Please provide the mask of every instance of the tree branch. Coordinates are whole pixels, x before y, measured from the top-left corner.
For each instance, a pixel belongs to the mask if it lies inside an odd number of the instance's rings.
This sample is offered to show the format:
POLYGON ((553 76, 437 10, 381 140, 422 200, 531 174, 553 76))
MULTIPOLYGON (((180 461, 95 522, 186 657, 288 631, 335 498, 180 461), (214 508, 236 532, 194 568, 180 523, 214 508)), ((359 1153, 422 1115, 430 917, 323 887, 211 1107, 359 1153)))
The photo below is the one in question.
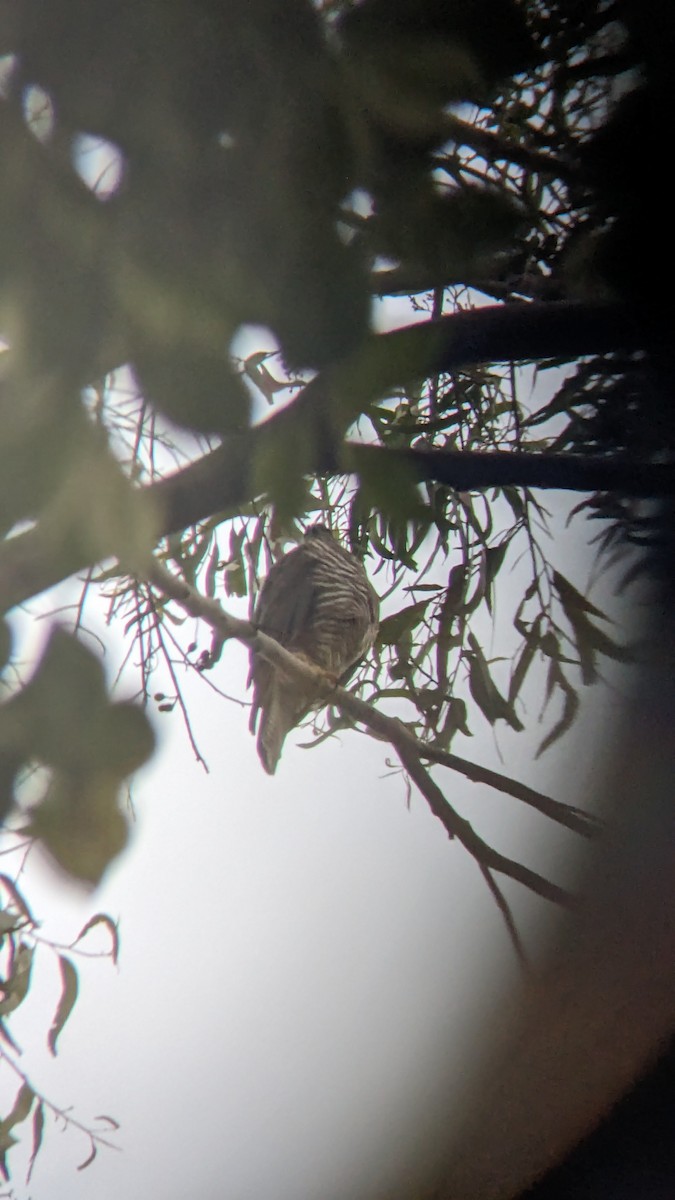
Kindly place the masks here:
POLYGON ((404 767, 426 800, 433 814, 442 822, 450 837, 457 837, 482 869, 497 871, 522 884, 543 898, 567 906, 571 905, 572 899, 569 893, 528 868, 501 854, 486 843, 475 832, 469 822, 459 816, 447 801, 442 791, 421 764, 418 749, 410 746, 407 737, 403 737, 393 728, 391 740, 404 767))
POLYGON ((587 837, 599 836, 603 826, 599 818, 580 808, 560 802, 522 783, 500 773, 464 759, 454 754, 422 743, 418 743, 421 757, 452 769, 474 782, 484 784, 525 803, 551 819, 575 832, 587 837))
POLYGON ((514 451, 462 451, 372 446, 347 443, 341 457, 343 466, 358 474, 367 468, 369 460, 374 464, 387 462, 387 470, 393 472, 402 467, 410 467, 420 481, 435 481, 461 491, 470 491, 483 488, 512 486, 585 492, 615 491, 633 497, 661 497, 675 495, 675 463, 635 462, 624 456, 578 455, 567 453, 533 453, 514 451))
POLYGON ((328 702, 365 726, 381 740, 388 741, 394 748, 404 768, 450 836, 458 839, 485 872, 497 871, 518 882, 545 899, 568 906, 573 902, 570 894, 532 870, 501 854, 483 841, 468 822, 457 814, 422 763, 422 759, 432 757, 472 778, 503 790, 528 802, 553 819, 586 834, 594 831, 589 823, 569 821, 580 813, 494 772, 485 771, 452 755, 440 755, 419 742, 399 719, 387 716, 333 682, 326 673, 292 654, 249 622, 230 616, 218 602, 204 596, 183 580, 176 577, 155 560, 144 579, 182 607, 193 617, 205 620, 221 639, 234 637, 245 642, 285 674, 297 679, 311 682, 328 702))
POLYGON ((577 166, 546 153, 517 143, 501 136, 497 133, 464 121, 448 113, 447 118, 448 136, 453 138, 457 144, 474 148, 489 162, 506 161, 522 167, 526 170, 539 173, 549 177, 557 178, 569 184, 577 184, 583 179, 577 166))
MULTIPOLYGON (((444 482, 460 488, 497 485, 506 479, 514 485, 572 487, 595 490, 592 461, 607 481, 609 464, 599 459, 578 461, 567 455, 563 465, 555 469, 555 483, 547 483, 546 463, 555 461, 542 455, 446 456, 443 452, 399 451, 344 445, 345 432, 372 401, 399 387, 442 372, 487 362, 531 361, 551 357, 573 358, 620 349, 628 352, 644 348, 649 338, 636 313, 618 304, 539 303, 489 306, 402 328, 390 333, 367 336, 361 348, 342 363, 323 372, 302 389, 293 402, 257 427, 229 437, 215 450, 179 472, 141 490, 159 514, 159 536, 183 529, 222 510, 235 509, 256 496, 256 463, 287 448, 294 462, 300 451, 305 472, 343 473, 357 468, 355 456, 378 452, 392 456, 388 461, 395 465, 397 454, 413 455, 412 463, 425 479, 436 469, 444 482), (527 475, 522 481, 515 466, 527 475)), ((4 543, 0 550, 0 611, 5 611, 90 565, 81 549, 82 540, 67 533, 61 545, 43 535, 39 526, 4 543)), ((637 470, 626 466, 616 487, 626 483, 637 470)), ((646 474, 640 467, 639 494, 644 494, 646 474)), ((660 474, 649 466, 652 480, 660 474)))
POLYGON ((508 902, 494 879, 490 870, 486 866, 481 866, 481 872, 501 913, 518 959, 526 970, 530 970, 530 964, 521 938, 508 902))

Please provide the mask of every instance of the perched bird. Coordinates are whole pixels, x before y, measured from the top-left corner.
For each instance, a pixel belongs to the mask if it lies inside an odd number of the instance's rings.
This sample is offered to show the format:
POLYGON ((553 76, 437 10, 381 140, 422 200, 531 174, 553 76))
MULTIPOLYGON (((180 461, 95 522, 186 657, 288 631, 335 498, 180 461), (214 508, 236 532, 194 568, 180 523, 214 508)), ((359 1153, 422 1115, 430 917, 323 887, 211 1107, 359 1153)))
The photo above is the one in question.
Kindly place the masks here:
MULTIPOLYGON (((327 528, 319 524, 308 527, 300 545, 284 556, 272 567, 261 590, 254 615, 254 625, 291 652, 322 668, 343 683, 374 641, 378 626, 379 600, 360 561, 339 545, 327 528)), ((253 702, 249 728, 254 734, 259 719, 257 750, 264 769, 270 774, 274 773, 286 736, 321 698, 313 685, 288 678, 252 650, 249 682, 254 684, 253 702)))

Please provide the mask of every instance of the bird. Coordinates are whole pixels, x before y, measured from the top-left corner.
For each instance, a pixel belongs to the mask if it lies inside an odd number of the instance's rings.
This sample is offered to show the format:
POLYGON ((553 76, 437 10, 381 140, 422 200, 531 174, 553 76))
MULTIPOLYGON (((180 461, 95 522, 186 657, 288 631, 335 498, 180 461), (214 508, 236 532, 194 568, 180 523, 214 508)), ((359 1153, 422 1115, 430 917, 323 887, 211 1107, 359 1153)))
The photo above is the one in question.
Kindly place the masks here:
MULTIPOLYGON (((373 644, 378 630, 379 599, 359 559, 340 545, 326 526, 315 523, 305 531, 303 541, 273 565, 260 591, 253 618, 254 626, 306 661, 321 668, 343 684, 373 644)), ((272 776, 275 772, 286 736, 314 706, 320 706, 325 691, 308 682, 290 679, 251 648, 249 686, 253 683, 253 699, 249 728, 257 737, 257 750, 263 769, 272 776)))

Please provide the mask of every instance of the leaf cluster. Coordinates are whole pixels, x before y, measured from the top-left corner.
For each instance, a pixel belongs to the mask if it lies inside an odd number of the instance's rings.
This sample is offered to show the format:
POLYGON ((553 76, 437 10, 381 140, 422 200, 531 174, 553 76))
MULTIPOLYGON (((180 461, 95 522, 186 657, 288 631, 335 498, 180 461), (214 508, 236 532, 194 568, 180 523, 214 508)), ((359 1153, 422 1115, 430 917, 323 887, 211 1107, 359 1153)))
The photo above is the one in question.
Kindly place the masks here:
MULTIPOLYGON (((68 1112, 58 1107, 31 1083, 19 1064, 21 1050, 11 1033, 11 1015, 29 1000, 34 980, 34 963, 39 955, 50 954, 56 959, 60 980, 59 998, 46 1034, 46 1043, 50 1053, 56 1056, 60 1037, 76 1005, 79 991, 79 975, 73 957, 82 951, 82 942, 95 927, 103 926, 109 939, 109 948, 98 953, 116 963, 119 950, 119 937, 116 923, 106 913, 96 913, 82 928, 68 947, 62 947, 45 939, 23 894, 9 875, 0 874, 0 1067, 12 1072, 20 1081, 11 1109, 0 1120, 0 1174, 6 1182, 12 1177, 7 1155, 18 1142, 15 1129, 31 1118, 31 1151, 26 1182, 29 1182, 42 1143, 46 1117, 50 1116, 62 1127, 79 1131, 89 1141, 89 1153, 79 1169, 85 1168, 93 1160, 100 1144, 109 1144, 98 1129, 88 1128, 68 1112)), ((117 1123, 111 1118, 101 1118, 103 1130, 117 1128, 117 1123)))
MULTIPOLYGON (((606 234, 616 223, 618 154, 609 132, 624 108, 611 102, 616 79, 634 97, 635 72, 644 59, 660 80, 652 39, 617 19, 612 5, 576 4, 572 21, 560 2, 481 0, 450 6, 432 0, 313 5, 307 0, 227 5, 91 0, 30 0, 3 12, 0 45, 6 54, 0 133, 6 170, 0 196, 4 270, 0 286, 0 328, 10 347, 0 401, 10 435, 0 456, 1 504, 6 525, 38 516, 44 531, 43 553, 69 561, 73 544, 83 544, 79 559, 91 562, 110 546, 127 559, 148 551, 156 524, 116 462, 119 446, 98 402, 81 404, 80 388, 129 363, 141 396, 136 441, 159 436, 158 414, 196 432, 238 436, 250 423, 250 390, 228 355, 233 336, 248 322, 269 326, 292 368, 328 368, 365 344, 370 294, 433 293, 434 315, 451 299, 448 287, 474 288, 501 300, 567 296, 575 289, 574 245, 600 214, 606 234), (101 138, 118 165, 116 186, 105 191, 86 184, 76 169, 83 135, 101 138), (604 135, 603 171, 592 171, 590 147, 604 135)), ((245 482, 251 494, 271 496, 282 517, 292 518, 308 500, 305 479, 316 463, 315 431, 308 426, 261 446, 245 482)), ((335 456, 350 418, 331 385, 314 407, 328 409, 326 452, 335 456)), ((382 398, 387 385, 369 363, 370 350, 357 361, 364 388, 356 410, 382 398)), ((136 481, 152 469, 132 451, 127 472, 136 481)), ((602 288, 611 289, 610 270, 601 269, 602 288)))
MULTIPOLYGON (((611 455, 626 464, 626 480, 630 483, 630 464, 637 458, 645 462, 675 462, 675 435, 674 412, 664 374, 659 364, 644 355, 614 355, 585 359, 572 369, 547 403, 525 420, 526 430, 547 432, 549 448, 556 453, 595 454, 611 455)), ((606 553, 608 562, 619 562, 626 557, 626 543, 652 550, 670 542, 670 513, 668 508, 615 489, 612 493, 600 491, 580 503, 578 510, 604 522, 604 529, 595 537, 599 550, 606 553)), ((653 556, 642 554, 628 562, 626 579, 648 571, 654 567, 653 556)))

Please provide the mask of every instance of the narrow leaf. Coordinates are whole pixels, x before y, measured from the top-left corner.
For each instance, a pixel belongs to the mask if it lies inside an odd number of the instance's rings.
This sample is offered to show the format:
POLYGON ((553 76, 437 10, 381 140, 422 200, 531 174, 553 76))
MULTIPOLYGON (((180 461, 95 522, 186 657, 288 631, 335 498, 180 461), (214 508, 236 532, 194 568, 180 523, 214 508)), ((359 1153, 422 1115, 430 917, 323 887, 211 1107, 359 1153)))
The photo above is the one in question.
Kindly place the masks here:
POLYGON ((117 923, 107 914, 103 913, 98 913, 88 920, 72 943, 73 946, 83 939, 91 929, 100 924, 104 925, 110 933, 112 945, 111 950, 111 957, 114 964, 117 965, 119 953, 119 932, 117 923))
POLYGON ((3 985, 4 997, 0 1002, 0 1015, 6 1015, 14 1011, 22 1003, 29 991, 34 948, 22 943, 17 952, 10 977, 3 985))
POLYGON ((573 609, 584 612, 604 620, 608 620, 607 616, 595 606, 564 577, 559 572, 554 570, 552 577, 552 582, 556 589, 566 612, 573 609))
POLYGON ((502 565, 509 546, 509 540, 506 539, 496 546, 488 547, 485 554, 486 562, 486 587, 491 587, 502 565))
POLYGON ((594 683, 598 677, 596 665, 595 647, 591 632, 594 628, 588 620, 581 613, 577 613, 573 623, 576 649, 578 653, 583 683, 587 685, 594 683))
POLYGON ((631 649, 618 643, 603 631, 589 621, 588 626, 588 636, 594 648, 608 657, 620 662, 630 663, 634 661, 634 654, 631 649))
POLYGON ((522 522, 526 514, 526 507, 519 491, 515 488, 510 486, 502 489, 502 494, 512 511, 517 523, 522 522))
POLYGON ((17 1095, 13 1108, 6 1118, 2 1121, 2 1125, 7 1129, 11 1128, 15 1125, 25 1120, 29 1115, 35 1096, 33 1089, 25 1081, 21 1086, 17 1095))
POLYGON ((0 1019, 0 1039, 5 1041, 16 1054, 20 1055, 22 1054, 22 1050, 13 1038, 4 1022, 0 1019))
POLYGON ((520 692, 539 645, 539 630, 541 619, 541 614, 534 623, 527 637, 513 671, 509 685, 508 698, 509 704, 513 704, 520 692))
POLYGON ((95 1120, 107 1123, 110 1127, 115 1130, 119 1130, 120 1126, 119 1122, 110 1116, 106 1114, 99 1114, 95 1116, 95 1120))
POLYGON ((33 1147, 29 1162, 26 1178, 26 1183, 30 1182, 31 1177, 34 1165, 41 1146, 44 1126, 44 1109, 41 1101, 35 1108, 33 1116, 33 1147))
POLYGON ((536 759, 566 732, 571 728, 579 707, 579 699, 577 694, 567 681, 562 681, 558 684, 564 692, 565 698, 562 716, 553 728, 543 740, 537 750, 535 755, 536 759))
POLYGON ((490 674, 488 664, 474 635, 470 633, 468 639, 471 650, 469 669, 469 684, 472 696, 490 723, 494 725, 496 719, 504 719, 515 731, 520 731, 524 728, 513 708, 500 693, 490 674))
POLYGON ((91 1150, 88 1156, 82 1163, 78 1165, 77 1170, 81 1171, 89 1167, 96 1157, 97 1153, 97 1145, 92 1140, 91 1145, 91 1150))
POLYGON ((210 598, 215 597, 216 587, 217 571, 219 563, 219 545, 215 539, 210 555, 204 578, 203 588, 206 595, 210 598))
POLYGON ((447 589, 443 601, 441 613, 443 621, 449 615, 455 615, 460 610, 465 596, 467 580, 466 567, 462 562, 452 568, 449 575, 447 589))
POLYGON ((472 654, 469 664, 469 685, 472 697, 492 726, 500 715, 499 698, 493 683, 486 669, 484 660, 478 655, 472 654))
POLYGON ((76 969, 70 960, 60 954, 59 960, 62 982, 62 990, 60 999, 48 1037, 48 1045, 52 1054, 56 1055, 56 1042, 65 1025, 76 1002, 78 991, 78 977, 76 969))
POLYGON ((422 619, 430 601, 427 599, 408 606, 385 618, 380 624, 378 639, 380 645, 395 645, 404 634, 408 633, 417 626, 422 619))
POLYGON ((6 874, 0 873, 0 882, 5 888, 15 905, 28 922, 33 926, 37 923, 34 917, 24 898, 17 888, 13 880, 6 874))

